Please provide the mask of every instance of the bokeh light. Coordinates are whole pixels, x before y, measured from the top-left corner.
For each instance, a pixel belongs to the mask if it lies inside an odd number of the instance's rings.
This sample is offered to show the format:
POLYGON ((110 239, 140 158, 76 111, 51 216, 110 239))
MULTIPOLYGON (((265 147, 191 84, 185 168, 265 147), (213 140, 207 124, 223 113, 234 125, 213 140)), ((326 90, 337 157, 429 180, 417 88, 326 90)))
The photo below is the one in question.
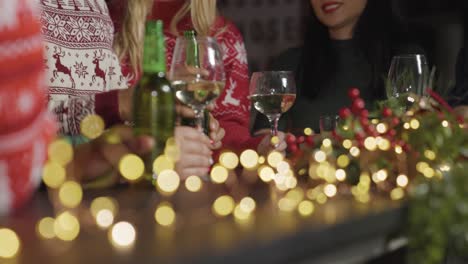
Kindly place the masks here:
POLYGON ((325 152, 321 151, 316 151, 314 155, 314 159, 318 162, 320 163, 325 161, 326 160, 326 156, 325 152))
POLYGON ((401 146, 397 145, 396 147, 395 145, 395 153, 398 154, 402 154, 403 152, 403 150, 401 146))
POLYGON ((389 140, 385 138, 379 138, 378 143, 377 141, 378 147, 379 149, 384 151, 388 151, 391 147, 391 144, 389 140))
POLYGON ((358 157, 360 155, 360 151, 359 148, 358 148, 354 146, 350 149, 350 154, 354 157, 358 157))
POLYGON ((12 230, 5 228, 0 228, 0 258, 12 258, 16 256, 20 249, 20 241, 16 233, 12 230))
POLYGON ((239 164, 239 159, 237 155, 235 153, 231 152, 225 152, 220 155, 219 161, 221 165, 230 170, 232 170, 236 168, 239 164))
POLYGON ((410 129, 410 124, 407 122, 405 122, 403 126, 405 130, 406 128, 406 130, 410 129))
POLYGON ((286 197, 282 197, 278 202, 278 208, 282 211, 287 212, 291 212, 295 210, 297 205, 297 203, 291 199, 290 199, 286 197))
POLYGON ((353 145, 351 140, 347 139, 345 139, 342 144, 345 149, 350 149, 353 145))
POLYGON ((210 174, 212 182, 219 184, 225 183, 228 178, 228 170, 224 167, 219 165, 215 165, 212 169, 210 174))
POLYGON ((393 189, 390 194, 391 199, 394 200, 399 200, 403 198, 404 196, 404 191, 403 189, 398 187, 398 188, 393 189))
POLYGON ((349 157, 346 155, 340 155, 337 159, 337 165, 342 168, 346 168, 349 165, 350 161, 349 157))
POLYGON ((364 142, 364 145, 367 150, 371 151, 375 151, 377 149, 377 145, 376 140, 374 137, 367 137, 364 142))
POLYGON ((176 217, 176 213, 172 207, 169 203, 162 203, 156 210, 154 215, 156 222, 160 225, 164 226, 168 226, 172 225, 175 221, 176 217))
POLYGON ((164 151, 164 156, 169 159, 174 163, 178 161, 180 157, 180 149, 177 144, 175 140, 175 138, 171 137, 166 142, 165 148, 164 151))
POLYGON ((441 124, 442 124, 443 127, 448 127, 449 126, 449 122, 447 120, 443 120, 441 124))
POLYGON ((406 175, 402 174, 398 176, 396 180, 398 186, 403 187, 403 188, 407 186, 409 182, 408 177, 406 175))
POLYGON ((332 141, 330 139, 326 138, 322 141, 322 146, 326 148, 330 148, 332 145, 332 141))
POLYGON ((266 160, 265 161, 265 157, 261 156, 258 158, 258 164, 264 164, 266 160))
POLYGON ((37 223, 36 230, 40 237, 46 239, 51 239, 55 237, 54 226, 54 222, 56 221, 52 218, 50 217, 46 217, 42 219, 37 223))
POLYGON ((290 167, 289 163, 285 161, 282 161, 278 163, 276 167, 278 172, 278 173, 283 174, 287 174, 289 170, 290 172, 290 167))
POLYGON ((434 151, 430 150, 426 150, 424 151, 424 155, 427 159, 431 160, 435 160, 436 159, 436 155, 434 151))
POLYGON ((306 217, 311 215, 312 214, 313 214, 315 208, 313 202, 307 200, 303 200, 305 201, 300 202, 298 206, 298 211, 301 216, 306 217))
POLYGON ((155 159, 153 163, 153 173, 156 173, 154 174, 159 175, 162 171, 169 170, 174 170, 175 166, 175 162, 165 155, 161 155, 155 159))
POLYGON ((270 141, 271 145, 273 146, 277 146, 279 144, 280 140, 277 136, 273 136, 270 141))
POLYGON ((240 158, 240 162, 244 168, 248 169, 252 169, 256 167, 257 166, 259 157, 258 158, 258 153, 253 150, 249 149, 242 152, 240 158))
POLYGON ((217 216, 224 217, 229 215, 233 212, 235 205, 233 198, 227 195, 223 195, 215 200, 212 207, 213 211, 217 216))
POLYGON ((261 180, 265 182, 269 182, 274 179, 275 174, 274 170, 271 167, 264 165, 260 167, 258 171, 258 174, 261 180))
POLYGON ((372 180, 376 183, 382 182, 386 180, 388 176, 388 172, 385 170, 383 169, 376 172, 372 175, 372 180))
POLYGON ((66 172, 64 168, 59 163, 48 161, 43 168, 42 181, 50 188, 57 188, 61 186, 65 180, 66 176, 66 172))
POLYGON ((126 179, 130 181, 135 181, 139 179, 143 176, 145 169, 144 163, 141 158, 134 154, 128 154, 121 158, 119 162, 119 171, 122 176, 126 179))
POLYGON ((60 239, 64 241, 71 241, 75 239, 78 235, 80 231, 80 225, 78 220, 75 216, 68 212, 62 212, 56 219, 54 223, 54 231, 56 236, 60 239))
POLYGON ((127 222, 119 222, 114 225, 110 230, 110 234, 111 242, 114 246, 118 247, 122 247, 125 248, 131 246, 135 241, 136 237, 136 233, 135 229, 132 224, 131 224, 127 222))
POLYGON ((250 197, 246 197, 242 199, 239 204, 241 210, 247 212, 247 213, 251 213, 255 210, 256 206, 256 204, 255 200, 250 197))
POLYGON ((419 128, 420 126, 420 122, 416 119, 411 119, 410 123, 410 127, 415 130, 419 128))
POLYGON ((271 167, 276 168, 279 163, 283 161, 284 157, 283 156, 280 152, 274 151, 268 155, 267 160, 268 163, 271 167))
POLYGON ((313 135, 314 131, 310 128, 305 128, 304 130, 304 134, 307 136, 313 135))
POLYGON ((236 206, 233 213, 235 218, 235 220, 242 221, 248 220, 251 214, 251 213, 246 211, 241 208, 240 204, 236 206))
POLYGON ((324 188, 324 192, 326 196, 332 198, 330 197, 334 197, 337 193, 337 187, 335 185, 331 184, 327 184, 324 188))
POLYGON ((201 179, 197 176, 189 176, 185 181, 185 185, 186 189, 190 191, 191 192, 198 192, 202 187, 202 183, 201 179))
POLYGON ((175 171, 171 170, 163 170, 158 176, 156 180, 156 184, 159 191, 163 194, 169 195, 170 194, 174 193, 178 188, 180 184, 180 178, 178 174, 175 171))
POLYGON ((383 134, 387 132, 387 128, 386 124, 382 123, 379 123, 376 127, 377 132, 381 134, 383 134))
POLYGON ((345 170, 342 169, 338 169, 337 171, 336 169, 335 176, 338 181, 342 181, 346 180, 346 174, 345 170))
POLYGON ((72 181, 67 181, 60 187, 59 192, 59 199, 61 203, 65 206, 69 208, 74 208, 80 204, 83 196, 83 192, 81 186, 81 185, 76 182, 72 181))
POLYGON ((94 139, 100 136, 103 132, 105 128, 105 124, 103 119, 100 116, 92 114, 87 116, 82 120, 80 124, 80 128, 81 134, 90 139, 94 139))
POLYGON ((95 219, 98 226, 103 229, 106 229, 112 225, 114 221, 114 216, 111 210, 107 209, 101 209, 97 214, 95 219))
POLYGON ((63 139, 59 139, 51 143, 48 147, 48 155, 49 161, 55 162, 64 167, 73 159, 73 149, 70 143, 63 139))
POLYGON ((91 203, 90 208, 91 213, 94 219, 96 219, 99 212, 103 210, 109 210, 114 216, 117 214, 118 208, 117 202, 112 198, 108 197, 99 197, 94 199, 91 203))

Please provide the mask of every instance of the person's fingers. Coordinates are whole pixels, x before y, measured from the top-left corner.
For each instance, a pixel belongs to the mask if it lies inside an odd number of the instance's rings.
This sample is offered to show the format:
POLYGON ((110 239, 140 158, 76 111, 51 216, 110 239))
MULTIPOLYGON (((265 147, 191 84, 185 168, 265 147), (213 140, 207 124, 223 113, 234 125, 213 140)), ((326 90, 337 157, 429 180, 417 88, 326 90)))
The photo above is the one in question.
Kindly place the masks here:
POLYGON ((196 154, 187 154, 185 152, 177 164, 179 168, 209 168, 211 165, 211 156, 196 154))
POLYGON ((187 118, 195 118, 195 114, 193 110, 190 108, 181 104, 176 104, 176 111, 178 115, 187 118))
POLYGON ((179 126, 181 127, 176 127, 175 131, 175 135, 176 139, 187 141, 188 140, 199 141, 207 145, 208 147, 210 144, 210 139, 200 131, 195 128, 183 126, 179 126))
POLYGON ((183 153, 194 154, 198 154, 206 156, 211 156, 212 152, 209 147, 205 144, 196 141, 190 140, 185 141, 176 143, 179 144, 180 151, 183 155, 183 153))
POLYGON ((213 140, 213 143, 211 149, 215 150, 221 148, 222 146, 222 139, 224 138, 225 134, 225 130, 222 128, 220 128, 212 140, 213 140))

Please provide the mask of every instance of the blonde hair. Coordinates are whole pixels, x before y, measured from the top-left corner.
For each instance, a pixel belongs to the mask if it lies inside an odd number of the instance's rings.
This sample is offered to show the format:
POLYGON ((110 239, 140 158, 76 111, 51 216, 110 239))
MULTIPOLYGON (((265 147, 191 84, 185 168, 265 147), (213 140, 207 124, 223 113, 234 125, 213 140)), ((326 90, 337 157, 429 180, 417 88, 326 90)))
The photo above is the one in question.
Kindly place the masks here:
POLYGON ((121 30, 115 29, 120 32, 115 36, 114 45, 114 49, 121 61, 128 56, 130 64, 134 73, 137 73, 141 68, 143 52, 143 48, 144 30, 147 16, 151 10, 154 0, 128 0, 123 22, 121 30))
POLYGON ((174 35, 179 35, 177 28, 177 24, 190 12, 192 23, 198 35, 203 36, 209 36, 211 33, 211 29, 216 19, 217 13, 216 0, 188 0, 179 10, 175 15, 172 20, 170 24, 170 30, 174 35))

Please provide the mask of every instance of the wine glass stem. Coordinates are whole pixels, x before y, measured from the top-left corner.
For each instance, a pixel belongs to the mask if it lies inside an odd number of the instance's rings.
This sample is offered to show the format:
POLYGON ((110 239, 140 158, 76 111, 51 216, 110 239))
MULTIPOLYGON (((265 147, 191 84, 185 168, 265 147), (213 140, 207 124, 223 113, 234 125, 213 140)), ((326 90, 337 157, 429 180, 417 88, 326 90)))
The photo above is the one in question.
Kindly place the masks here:
POLYGON ((204 117, 203 112, 204 114, 204 108, 193 108, 195 115, 195 119, 196 127, 199 129, 203 130, 204 117))
POLYGON ((268 116, 268 119, 270 123, 271 129, 271 136, 277 136, 278 132, 278 126, 279 120, 281 115, 279 114, 275 115, 272 115, 268 116))

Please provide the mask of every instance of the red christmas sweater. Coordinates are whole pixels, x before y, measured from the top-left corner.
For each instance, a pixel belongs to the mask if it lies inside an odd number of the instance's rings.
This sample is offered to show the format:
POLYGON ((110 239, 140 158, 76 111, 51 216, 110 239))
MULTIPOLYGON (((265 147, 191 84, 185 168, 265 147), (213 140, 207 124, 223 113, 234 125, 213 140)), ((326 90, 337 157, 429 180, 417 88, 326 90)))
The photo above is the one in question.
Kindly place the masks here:
MULTIPOLYGON (((223 60, 226 73, 226 81, 225 88, 216 102, 214 111, 212 113, 226 132, 223 142, 223 149, 229 149, 238 152, 250 148, 255 150, 263 137, 252 137, 249 130, 250 118, 250 100, 248 99, 249 91, 249 77, 246 52, 242 36, 235 25, 222 16, 218 16, 212 30, 212 35, 216 37, 223 50, 224 54, 223 60)), ((163 21, 166 45, 167 67, 169 72, 177 36, 170 32, 169 27, 172 18, 185 1, 158 1, 156 0, 151 14, 148 19, 153 20, 159 19, 163 21)), ((111 15, 114 18, 115 28, 120 28, 119 18, 123 11, 110 3, 109 4, 111 15)), ((194 29, 189 14, 178 25, 178 29, 181 34, 185 30, 194 29)), ((123 71, 129 67, 122 67, 123 71)))

